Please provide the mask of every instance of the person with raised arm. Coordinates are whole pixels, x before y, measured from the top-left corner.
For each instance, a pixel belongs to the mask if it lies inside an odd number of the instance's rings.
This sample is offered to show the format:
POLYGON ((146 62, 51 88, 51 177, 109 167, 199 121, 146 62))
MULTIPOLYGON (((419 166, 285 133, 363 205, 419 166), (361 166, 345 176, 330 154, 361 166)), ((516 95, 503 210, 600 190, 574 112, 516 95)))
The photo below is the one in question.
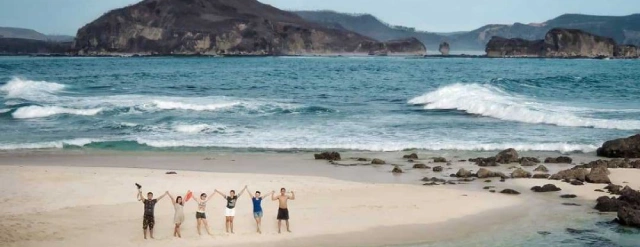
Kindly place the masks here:
POLYGON ((291 195, 287 195, 286 190, 285 188, 281 188, 280 191, 280 195, 276 196, 272 193, 272 199, 273 201, 278 200, 279 202, 279 207, 277 216, 278 224, 278 233, 281 233, 281 222, 284 220, 286 223, 286 227, 288 232, 291 232, 289 222, 289 213, 288 206, 287 204, 288 200, 295 200, 295 193, 291 190, 291 195))
MULTIPOLYGON (((196 212, 197 227, 197 231, 200 236, 201 234, 201 227, 203 224, 208 234, 212 236, 212 235, 209 228, 206 216, 206 204, 211 197, 207 197, 207 193, 202 193, 199 198, 195 197, 194 196, 194 200, 198 203, 198 208, 196 212)), ((212 193, 210 194, 212 195, 216 192, 212 193)))
POLYGON ((149 234, 150 238, 154 239, 153 233, 153 229, 155 224, 154 211, 156 203, 167 195, 168 192, 166 192, 162 195, 156 199, 153 198, 153 193, 148 191, 147 195, 147 199, 143 197, 141 187, 139 184, 135 184, 138 188, 138 192, 137 197, 138 201, 140 201, 144 204, 143 225, 143 231, 144 239, 147 239, 147 229, 149 230, 149 234))
POLYGON ((247 191, 249 197, 251 198, 253 206, 253 215, 257 225, 257 233, 262 233, 261 230, 261 220, 263 216, 263 210, 261 206, 261 203, 263 199, 270 195, 274 195, 275 191, 273 191, 267 195, 261 196, 261 192, 256 190, 253 196, 252 194, 248 188, 249 187, 245 187, 247 191))
POLYGON ((231 190, 229 196, 228 196, 217 190, 215 190, 215 193, 217 193, 223 197, 226 201, 225 216, 225 228, 227 233, 234 233, 233 227, 233 223, 235 215, 235 208, 238 197, 242 195, 248 187, 246 185, 243 190, 237 195, 235 194, 235 190, 231 190))
POLYGON ((175 224, 173 236, 176 237, 181 238, 181 233, 180 229, 181 225, 184 221, 184 213, 183 208, 184 204, 184 200, 182 196, 178 196, 174 200, 174 198, 171 194, 167 192, 167 194, 170 198, 175 210, 174 217, 174 224, 175 224))

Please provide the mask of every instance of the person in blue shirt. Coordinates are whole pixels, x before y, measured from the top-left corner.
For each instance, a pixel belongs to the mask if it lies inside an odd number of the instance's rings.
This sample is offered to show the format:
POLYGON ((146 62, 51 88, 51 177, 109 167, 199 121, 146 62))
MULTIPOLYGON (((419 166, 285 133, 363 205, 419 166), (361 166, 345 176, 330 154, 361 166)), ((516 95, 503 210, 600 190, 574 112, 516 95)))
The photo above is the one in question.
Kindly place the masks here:
POLYGON ((262 200, 266 197, 275 193, 275 191, 273 191, 269 194, 262 196, 260 191, 255 191, 254 195, 252 196, 248 188, 246 188, 249 195, 252 201, 253 207, 253 212, 254 218, 257 224, 257 232, 261 234, 261 220, 263 216, 263 210, 261 204, 262 200))

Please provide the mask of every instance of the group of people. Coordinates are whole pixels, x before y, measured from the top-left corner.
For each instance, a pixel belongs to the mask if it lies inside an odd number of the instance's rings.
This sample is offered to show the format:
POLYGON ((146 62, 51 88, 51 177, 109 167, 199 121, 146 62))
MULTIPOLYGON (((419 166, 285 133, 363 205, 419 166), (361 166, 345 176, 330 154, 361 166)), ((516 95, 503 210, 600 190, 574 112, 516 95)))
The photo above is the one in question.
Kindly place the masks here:
MULTIPOLYGON (((236 195, 235 191, 231 190, 228 195, 216 190, 208 196, 206 193, 202 193, 199 198, 194 196, 194 200, 198 205, 197 210, 195 214, 197 222, 197 230, 199 235, 201 235, 201 229, 203 225, 209 235, 212 235, 209 228, 206 215, 206 207, 207 203, 216 193, 226 200, 225 215, 225 228, 227 233, 234 233, 233 224, 234 218, 236 213, 235 208, 238 198, 242 196, 244 192, 247 192, 252 201, 253 207, 253 215, 256 222, 258 233, 262 233, 261 226, 261 220, 263 216, 262 201, 270 195, 273 202, 279 200, 279 207, 277 216, 278 224, 278 233, 281 233, 281 223, 285 220, 287 232, 291 232, 289 226, 289 214, 287 204, 288 200, 295 200, 295 194, 292 190, 289 195, 284 187, 280 189, 280 194, 276 196, 274 191, 266 195, 262 195, 260 191, 255 191, 252 196, 246 185, 241 192, 236 195)), ((181 237, 181 233, 180 228, 185 219, 183 207, 185 202, 189 200, 189 195, 173 197, 168 191, 159 197, 154 199, 152 192, 148 192, 146 198, 143 197, 140 184, 136 184, 138 191, 137 199, 144 204, 143 226, 144 238, 147 239, 147 230, 150 237, 153 238, 153 230, 155 223, 154 210, 156 203, 168 195, 170 197, 175 210, 174 219, 175 228, 173 233, 174 237, 181 237)))

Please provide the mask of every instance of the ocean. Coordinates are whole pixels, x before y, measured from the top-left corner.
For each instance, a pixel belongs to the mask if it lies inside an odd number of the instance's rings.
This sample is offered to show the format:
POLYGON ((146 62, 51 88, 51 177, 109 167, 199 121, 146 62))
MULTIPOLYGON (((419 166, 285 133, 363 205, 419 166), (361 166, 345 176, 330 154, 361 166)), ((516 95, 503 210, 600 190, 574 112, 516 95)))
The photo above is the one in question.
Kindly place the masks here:
POLYGON ((628 136, 640 131, 640 73, 638 60, 615 60, 489 59, 473 58, 417 59, 394 57, 321 57, 187 58, 181 57, 99 58, 0 57, 0 150, 57 149, 97 149, 131 151, 272 150, 280 151, 329 149, 375 151, 422 150, 498 150, 512 147, 520 150, 591 153, 606 140, 628 136))

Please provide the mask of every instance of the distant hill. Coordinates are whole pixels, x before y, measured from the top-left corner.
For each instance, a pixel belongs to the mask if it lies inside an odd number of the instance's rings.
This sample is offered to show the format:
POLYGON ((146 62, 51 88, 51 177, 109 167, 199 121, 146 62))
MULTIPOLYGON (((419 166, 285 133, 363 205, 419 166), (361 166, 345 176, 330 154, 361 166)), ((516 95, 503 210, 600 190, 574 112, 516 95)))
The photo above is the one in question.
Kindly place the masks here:
POLYGON ((578 29, 598 35, 613 38, 618 44, 632 44, 640 47, 640 13, 627 16, 599 16, 576 14, 566 14, 539 24, 531 24, 515 23, 511 25, 495 24, 486 25, 477 29, 466 32, 438 33, 419 31, 409 27, 396 26, 388 24, 369 14, 348 14, 331 11, 296 11, 295 13, 308 21, 322 24, 328 27, 347 29, 380 40, 385 40, 409 37, 416 37, 425 44, 430 52, 436 51, 440 42, 445 41, 450 43, 452 51, 473 50, 484 50, 487 43, 493 36, 500 36, 506 38, 518 38, 532 40, 543 39, 548 31, 554 28, 565 28, 578 29))
POLYGON ((61 42, 70 42, 74 40, 74 36, 64 35, 46 35, 31 29, 20 28, 8 27, 0 27, 0 37, 5 38, 27 39, 34 40, 46 41, 61 42))
POLYGON ((426 46, 429 51, 436 51, 440 43, 444 38, 443 36, 429 32, 417 31, 413 28, 400 26, 395 26, 385 23, 372 15, 368 14, 348 14, 325 10, 323 11, 293 11, 299 16, 308 21, 318 23, 330 28, 342 28, 382 41, 386 41, 414 37, 421 41, 426 46))

